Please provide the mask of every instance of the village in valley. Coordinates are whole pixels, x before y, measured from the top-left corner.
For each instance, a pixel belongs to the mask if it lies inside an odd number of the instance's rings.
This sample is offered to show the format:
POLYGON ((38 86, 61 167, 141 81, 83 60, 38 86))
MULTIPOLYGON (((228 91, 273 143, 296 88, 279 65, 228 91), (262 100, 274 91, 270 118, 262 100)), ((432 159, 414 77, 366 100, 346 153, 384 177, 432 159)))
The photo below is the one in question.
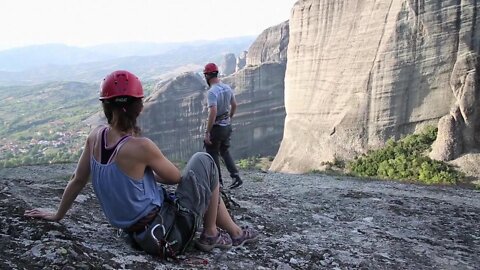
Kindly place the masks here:
POLYGON ((77 160, 81 152, 83 142, 87 134, 87 130, 75 131, 59 131, 49 130, 45 132, 37 131, 29 138, 24 136, 20 136, 15 138, 2 138, 0 141, 0 167, 13 167, 22 165, 45 164, 68 162, 73 162, 77 160))

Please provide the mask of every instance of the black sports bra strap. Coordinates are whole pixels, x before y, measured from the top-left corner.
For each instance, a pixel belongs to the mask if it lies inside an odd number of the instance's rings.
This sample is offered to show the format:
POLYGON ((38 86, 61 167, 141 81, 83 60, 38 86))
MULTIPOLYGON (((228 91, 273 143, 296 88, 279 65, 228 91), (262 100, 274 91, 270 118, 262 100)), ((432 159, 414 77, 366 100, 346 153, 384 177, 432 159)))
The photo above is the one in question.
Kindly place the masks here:
POLYGON ((108 128, 102 129, 101 136, 100 156, 99 159, 101 163, 102 164, 109 164, 114 158, 118 152, 121 147, 130 136, 131 135, 126 135, 119 139, 115 144, 111 146, 107 146, 107 134, 108 128))
POLYGON ((100 144, 99 158, 99 160, 101 160, 102 152, 101 150, 102 146, 101 147, 102 142, 101 140, 103 132, 109 127, 101 127, 103 128, 99 128, 95 137, 95 139, 93 143, 91 143, 90 149, 90 153, 93 157, 95 153, 95 149, 98 149, 98 145, 100 144))
POLYGON ((112 161, 116 156, 121 148, 127 141, 130 137, 130 135, 125 135, 127 136, 122 137, 118 142, 115 147, 115 148, 108 161, 107 164, 112 162, 112 161))

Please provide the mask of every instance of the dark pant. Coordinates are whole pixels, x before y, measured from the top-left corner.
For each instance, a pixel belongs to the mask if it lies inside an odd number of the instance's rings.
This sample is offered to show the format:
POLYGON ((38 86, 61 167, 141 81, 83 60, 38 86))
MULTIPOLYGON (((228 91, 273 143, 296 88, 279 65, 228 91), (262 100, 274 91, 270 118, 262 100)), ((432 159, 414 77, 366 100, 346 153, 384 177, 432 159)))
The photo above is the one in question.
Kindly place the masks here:
POLYGON ((231 126, 224 126, 214 125, 210 133, 210 139, 213 144, 209 145, 205 144, 206 152, 210 154, 213 158, 218 168, 219 180, 223 186, 223 180, 221 176, 220 163, 219 156, 221 156, 232 178, 238 175, 238 171, 236 167, 233 159, 229 151, 230 143, 230 138, 232 131, 231 126))

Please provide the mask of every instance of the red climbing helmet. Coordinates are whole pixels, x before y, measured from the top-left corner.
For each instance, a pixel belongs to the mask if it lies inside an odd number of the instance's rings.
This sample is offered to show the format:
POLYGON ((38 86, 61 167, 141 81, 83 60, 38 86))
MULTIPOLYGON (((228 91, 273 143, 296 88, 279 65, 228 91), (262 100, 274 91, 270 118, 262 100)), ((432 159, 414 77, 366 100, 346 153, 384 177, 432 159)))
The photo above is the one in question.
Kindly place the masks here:
POLYGON ((111 98, 121 96, 129 96, 133 97, 140 98, 144 97, 142 84, 136 75, 124 70, 117 70, 105 77, 101 85, 100 100, 110 99, 111 98))
POLYGON ((218 68, 216 64, 212 63, 209 63, 205 65, 203 72, 205 74, 216 72, 218 72, 218 68))

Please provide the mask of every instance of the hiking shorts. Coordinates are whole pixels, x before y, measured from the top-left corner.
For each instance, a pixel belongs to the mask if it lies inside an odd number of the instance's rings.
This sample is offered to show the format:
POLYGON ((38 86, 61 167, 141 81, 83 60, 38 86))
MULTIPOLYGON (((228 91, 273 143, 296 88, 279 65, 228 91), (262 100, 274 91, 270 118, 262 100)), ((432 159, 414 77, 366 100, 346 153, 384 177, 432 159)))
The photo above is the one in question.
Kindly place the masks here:
POLYGON ((208 207, 213 190, 217 187, 219 181, 217 169, 216 165, 212 157, 208 153, 202 152, 198 152, 193 155, 188 162, 182 173, 182 178, 176 189, 175 193, 178 203, 184 208, 188 209, 196 215, 198 221, 201 221, 208 207))

